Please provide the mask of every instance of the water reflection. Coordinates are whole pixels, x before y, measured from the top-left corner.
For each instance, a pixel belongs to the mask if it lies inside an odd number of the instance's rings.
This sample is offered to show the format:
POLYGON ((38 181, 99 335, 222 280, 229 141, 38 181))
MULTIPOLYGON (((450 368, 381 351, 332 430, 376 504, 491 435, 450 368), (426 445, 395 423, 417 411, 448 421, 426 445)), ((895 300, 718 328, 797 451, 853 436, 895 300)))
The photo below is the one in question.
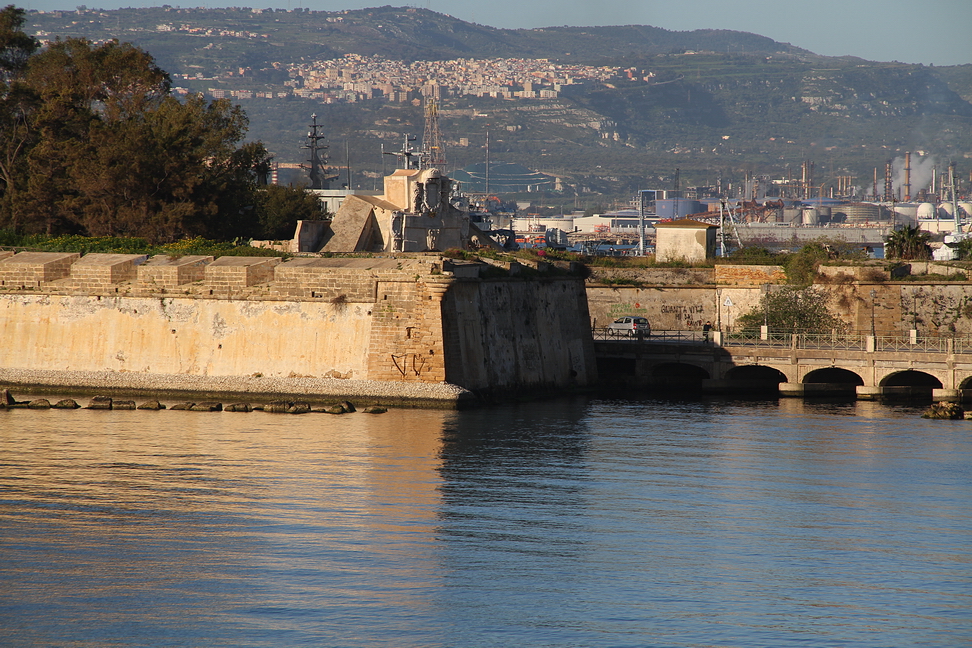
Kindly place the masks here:
POLYGON ((281 646, 617 646, 964 645, 971 642, 972 443, 967 421, 922 421, 912 409, 853 402, 572 399, 461 412, 393 411, 381 416, 288 415, 184 412, 0 411, 0 646, 281 646))
POLYGON ((382 416, 310 417, 303 419, 258 413, 201 415, 190 412, 82 412, 4 412, 0 440, 0 493, 0 534, 5 546, 2 559, 4 615, 33 620, 16 634, 28 645, 55 645, 58 637, 73 636, 77 645, 99 645, 112 636, 135 638, 129 645, 153 645, 158 637, 179 637, 189 645, 242 645, 227 627, 285 627, 291 619, 311 623, 303 632, 327 641, 329 617, 355 618, 382 628, 390 622, 368 608, 387 609, 389 596, 403 609, 425 610, 427 603, 422 593, 437 580, 436 563, 429 558, 439 508, 438 457, 444 412, 393 412, 382 416), (191 635, 184 620, 191 609, 191 635))

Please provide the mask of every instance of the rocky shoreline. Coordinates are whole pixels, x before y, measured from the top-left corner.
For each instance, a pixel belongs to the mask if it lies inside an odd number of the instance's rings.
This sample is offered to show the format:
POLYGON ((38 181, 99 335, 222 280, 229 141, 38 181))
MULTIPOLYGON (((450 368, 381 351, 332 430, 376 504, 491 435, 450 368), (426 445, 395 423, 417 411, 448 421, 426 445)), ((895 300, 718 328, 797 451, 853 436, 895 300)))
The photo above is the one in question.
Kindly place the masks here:
POLYGON ((142 397, 160 400, 180 400, 200 402, 221 400, 270 403, 274 401, 303 402, 312 405, 331 405, 344 401, 353 401, 365 405, 410 408, 455 409, 474 405, 479 401, 473 393, 459 386, 447 383, 389 382, 368 380, 328 379, 305 377, 217 376, 176 375, 118 372, 60 371, 40 371, 13 369, 0 369, 0 387, 15 392, 28 394, 89 395, 115 397, 142 397))

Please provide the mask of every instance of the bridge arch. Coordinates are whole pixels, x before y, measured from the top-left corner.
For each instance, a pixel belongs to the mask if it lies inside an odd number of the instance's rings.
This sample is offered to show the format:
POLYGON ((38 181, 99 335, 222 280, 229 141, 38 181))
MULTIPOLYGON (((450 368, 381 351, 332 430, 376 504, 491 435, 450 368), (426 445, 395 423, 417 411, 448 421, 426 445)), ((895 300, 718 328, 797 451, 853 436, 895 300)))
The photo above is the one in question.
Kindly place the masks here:
POLYGON ((597 357, 597 367, 598 375, 603 378, 610 377, 633 378, 637 376, 637 363, 634 358, 620 357, 597 357))
POLYGON ((657 363, 650 368, 650 383, 654 388, 677 389, 686 389, 700 391, 703 381, 711 378, 710 373, 701 367, 693 364, 679 362, 657 363))
POLYGON ((727 380, 738 381, 748 381, 771 384, 778 384, 782 382, 788 382, 787 376, 779 370, 775 368, 763 365, 752 364, 746 365, 734 366, 726 372, 725 377, 727 380))
POLYGON ((865 382, 863 378, 855 372, 845 369, 837 367, 826 367, 808 372, 803 378, 802 383, 820 383, 856 385, 864 386, 865 382))
POLYGON ((878 386, 885 387, 917 387, 929 389, 939 389, 943 387, 942 380, 929 373, 912 369, 887 374, 880 382, 878 386))
POLYGON ((963 379, 959 385, 959 389, 972 389, 972 375, 963 379))

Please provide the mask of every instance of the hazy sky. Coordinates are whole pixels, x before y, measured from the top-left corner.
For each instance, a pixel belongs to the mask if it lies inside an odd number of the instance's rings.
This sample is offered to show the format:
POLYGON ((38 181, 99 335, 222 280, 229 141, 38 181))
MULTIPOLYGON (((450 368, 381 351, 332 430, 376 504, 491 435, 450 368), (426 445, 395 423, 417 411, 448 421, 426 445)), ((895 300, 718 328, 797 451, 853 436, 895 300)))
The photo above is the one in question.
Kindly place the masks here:
MULTIPOLYGON (((578 26, 644 24, 675 30, 714 28, 752 32, 825 55, 853 55, 870 60, 947 65, 972 63, 972 0, 715 0, 457 0, 424 0, 409 3, 379 0, 237 0, 235 6, 290 8, 305 7, 315 10, 332 11, 386 5, 424 7, 475 23, 504 28, 526 28, 567 25, 578 26)), ((17 5, 35 9, 72 9, 83 1, 90 7, 109 9, 124 6, 233 6, 233 1, 196 0, 192 2, 128 0, 21 0, 17 5)))

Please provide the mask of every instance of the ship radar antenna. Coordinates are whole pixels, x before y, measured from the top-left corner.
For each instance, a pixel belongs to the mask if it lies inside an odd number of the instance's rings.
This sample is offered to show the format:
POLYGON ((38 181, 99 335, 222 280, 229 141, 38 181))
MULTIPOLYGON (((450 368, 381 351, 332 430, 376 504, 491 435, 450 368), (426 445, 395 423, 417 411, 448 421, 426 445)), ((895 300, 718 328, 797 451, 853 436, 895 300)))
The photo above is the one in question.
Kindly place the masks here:
POLYGON ((421 153, 415 150, 410 144, 416 141, 416 136, 405 134, 402 149, 396 152, 382 152, 386 155, 393 155, 399 158, 401 167, 405 169, 418 169, 420 161, 421 153))

